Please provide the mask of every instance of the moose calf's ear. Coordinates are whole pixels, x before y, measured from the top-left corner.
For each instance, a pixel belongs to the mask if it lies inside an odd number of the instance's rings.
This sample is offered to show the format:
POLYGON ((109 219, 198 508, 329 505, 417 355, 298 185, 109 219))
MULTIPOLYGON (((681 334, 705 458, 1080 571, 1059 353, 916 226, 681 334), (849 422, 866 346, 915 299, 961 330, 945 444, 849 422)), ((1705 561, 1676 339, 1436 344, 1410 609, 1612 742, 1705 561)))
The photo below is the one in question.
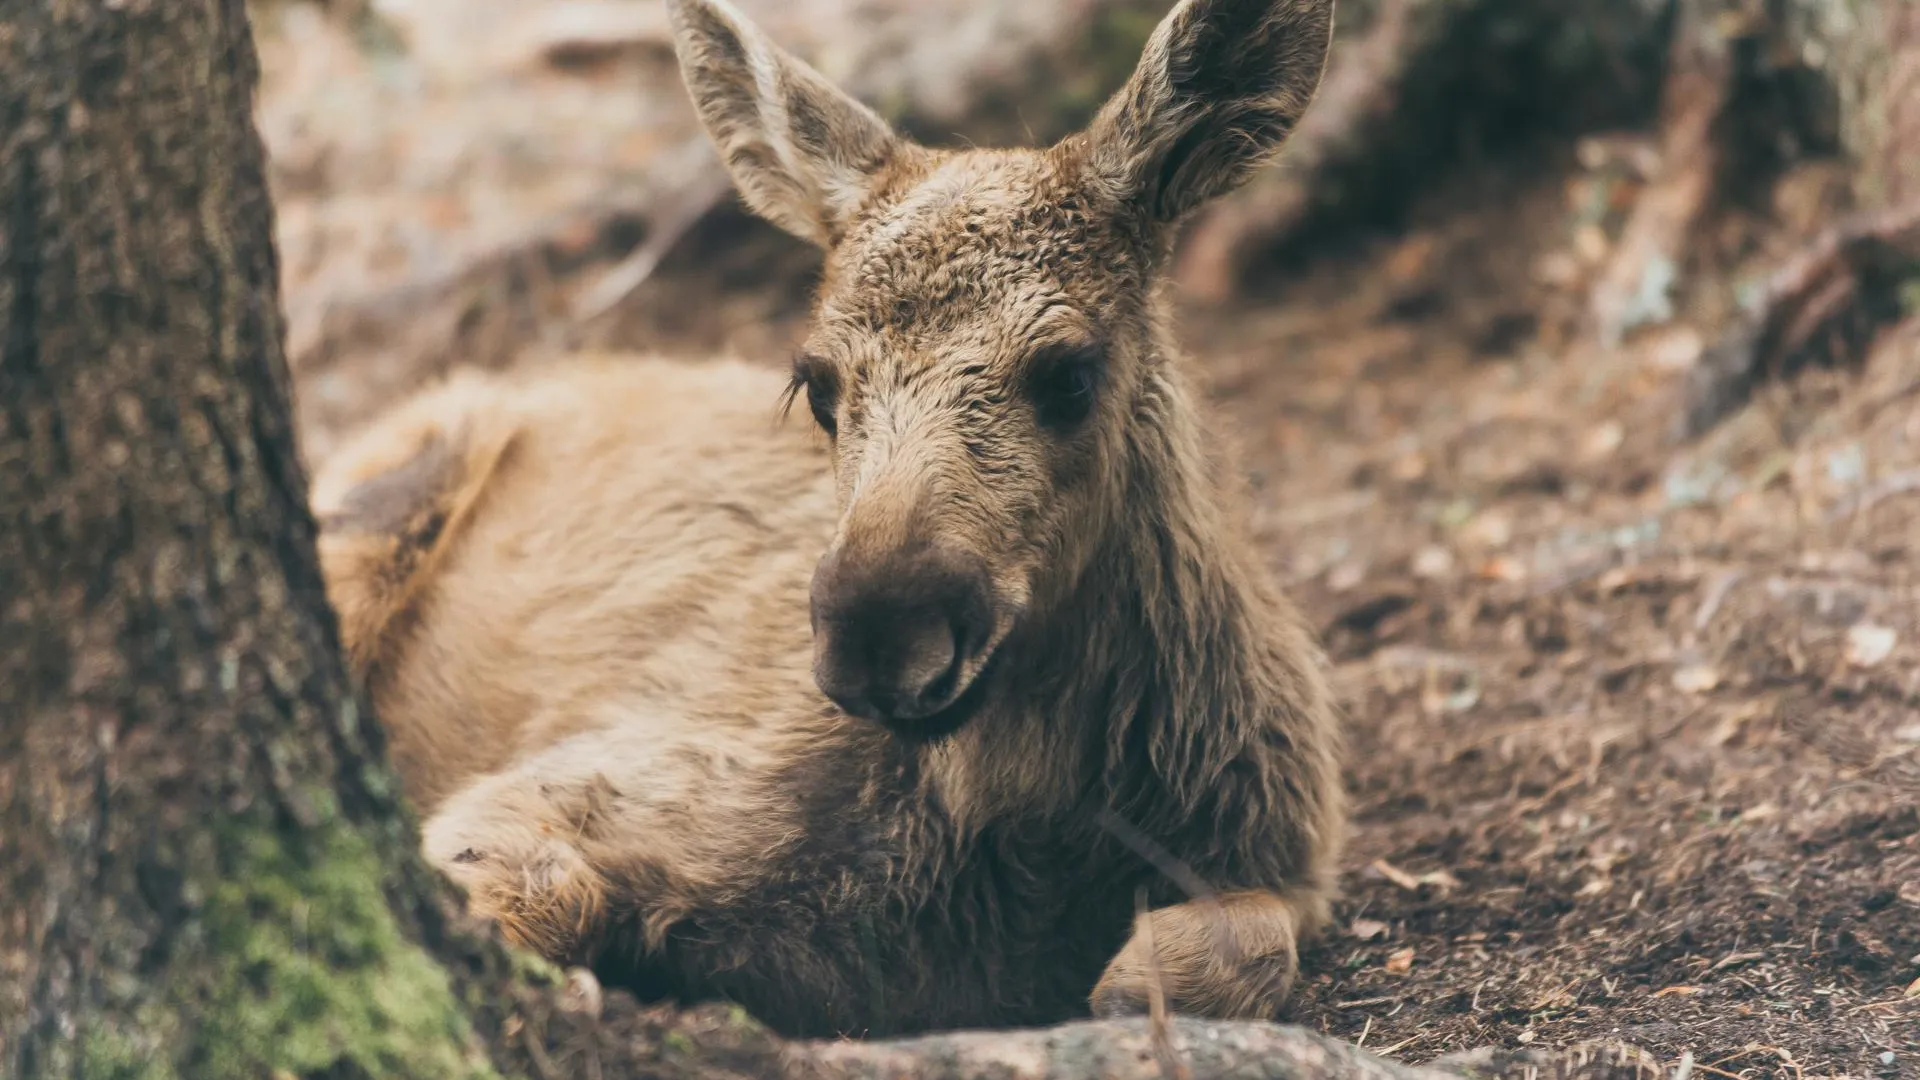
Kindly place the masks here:
POLYGON ((1153 33, 1130 80, 1103 108, 1082 137, 1091 178, 1120 200, 1134 203, 1158 220, 1171 221, 1237 186, 1278 151, 1312 98, 1324 68, 1331 37, 1333 0, 1181 0, 1153 33))
POLYGON ((898 140, 884 120, 803 62, 779 49, 726 0, 668 0, 680 67, 697 112, 720 151, 743 198, 755 212, 797 236, 824 247, 833 244, 866 194, 871 176, 891 155, 898 140))

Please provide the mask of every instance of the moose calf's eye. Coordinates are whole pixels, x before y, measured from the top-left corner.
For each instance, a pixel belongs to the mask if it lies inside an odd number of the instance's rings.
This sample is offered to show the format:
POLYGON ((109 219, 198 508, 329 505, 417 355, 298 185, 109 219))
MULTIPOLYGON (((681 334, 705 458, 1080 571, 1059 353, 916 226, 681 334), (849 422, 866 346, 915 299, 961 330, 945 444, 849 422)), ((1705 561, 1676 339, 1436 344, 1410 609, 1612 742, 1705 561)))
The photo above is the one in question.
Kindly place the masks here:
POLYGON ((817 423, 829 435, 836 435, 835 406, 835 398, 833 387, 826 379, 817 376, 807 379, 806 390, 809 407, 817 423))
POLYGON ((818 425, 830 436, 837 435, 835 416, 837 387, 831 374, 822 370, 819 362, 803 356, 795 362, 787 399, 789 403, 801 392, 805 393, 809 409, 818 425))
POLYGON ((1099 353, 1095 349, 1083 347, 1053 352, 1038 358, 1031 388, 1038 421, 1044 426, 1059 431, 1071 430, 1085 421, 1092 411, 1101 372, 1099 353))

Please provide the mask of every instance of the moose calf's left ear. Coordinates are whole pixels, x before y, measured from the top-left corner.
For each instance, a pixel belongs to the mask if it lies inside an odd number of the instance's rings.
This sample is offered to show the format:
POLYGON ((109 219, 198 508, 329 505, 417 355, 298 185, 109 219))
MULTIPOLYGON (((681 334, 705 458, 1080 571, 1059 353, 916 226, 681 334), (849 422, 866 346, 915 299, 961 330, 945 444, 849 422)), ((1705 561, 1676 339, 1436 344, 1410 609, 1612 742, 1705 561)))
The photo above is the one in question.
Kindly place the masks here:
POLYGON ((1129 82, 1104 107, 1081 138, 1092 178, 1119 199, 1136 204, 1156 219, 1171 221, 1239 185, 1277 152, 1314 95, 1324 67, 1331 37, 1334 0, 1181 0, 1151 37, 1129 82))
POLYGON ((888 125, 870 109, 843 92, 801 60, 780 50, 726 0, 668 0, 680 68, 698 114, 720 151, 743 198, 755 212, 797 236, 824 247, 832 244, 866 195, 871 176, 891 155, 898 141, 888 125))

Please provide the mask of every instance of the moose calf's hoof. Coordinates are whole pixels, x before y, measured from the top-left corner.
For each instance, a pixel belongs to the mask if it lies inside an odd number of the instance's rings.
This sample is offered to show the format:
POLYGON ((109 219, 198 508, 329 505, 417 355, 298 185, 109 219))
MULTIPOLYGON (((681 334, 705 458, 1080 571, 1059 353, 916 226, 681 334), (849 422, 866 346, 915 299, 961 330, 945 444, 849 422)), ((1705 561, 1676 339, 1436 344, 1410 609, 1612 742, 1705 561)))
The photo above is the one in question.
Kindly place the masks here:
MULTIPOLYGON (((1163 971, 1159 974, 1160 990, 1170 1013, 1219 1019, 1277 1019, 1291 995, 1296 966, 1291 957, 1265 957, 1242 965, 1239 969, 1176 973, 1163 971)), ((1111 1019, 1148 1014, 1156 981, 1154 972, 1133 968, 1118 971, 1111 966, 1090 995, 1090 1011, 1096 1018, 1111 1019)))
POLYGON ((442 870, 467 892, 469 914, 476 919, 492 922, 507 941, 557 961, 574 959, 580 943, 603 921, 609 885, 570 842, 548 839, 517 850, 496 850, 477 843, 461 847, 450 856, 436 859, 442 870))
POLYGON ((1218 914, 1208 905, 1181 905, 1140 916, 1133 936, 1109 964, 1090 995, 1089 1004, 1094 1016, 1108 1018, 1147 1013, 1154 993, 1162 994, 1169 1012, 1223 1019, 1275 1019, 1291 995, 1298 964, 1291 908, 1271 898, 1251 895, 1228 898, 1218 914), (1265 914, 1258 922, 1247 918, 1250 914, 1265 914))

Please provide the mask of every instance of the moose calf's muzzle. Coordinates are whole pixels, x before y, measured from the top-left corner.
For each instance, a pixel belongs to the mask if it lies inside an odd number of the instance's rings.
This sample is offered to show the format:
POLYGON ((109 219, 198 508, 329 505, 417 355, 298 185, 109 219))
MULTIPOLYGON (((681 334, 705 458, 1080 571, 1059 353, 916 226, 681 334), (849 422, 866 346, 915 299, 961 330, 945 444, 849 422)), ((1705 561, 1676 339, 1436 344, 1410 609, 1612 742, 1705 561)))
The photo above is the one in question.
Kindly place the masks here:
POLYGON ((940 713, 959 698, 979 665, 973 663, 991 639, 993 623, 992 587, 979 560, 934 544, 920 543, 877 558, 849 558, 846 546, 836 546, 817 566, 811 585, 811 613, 814 641, 814 676, 819 689, 849 714, 897 727, 940 713))

